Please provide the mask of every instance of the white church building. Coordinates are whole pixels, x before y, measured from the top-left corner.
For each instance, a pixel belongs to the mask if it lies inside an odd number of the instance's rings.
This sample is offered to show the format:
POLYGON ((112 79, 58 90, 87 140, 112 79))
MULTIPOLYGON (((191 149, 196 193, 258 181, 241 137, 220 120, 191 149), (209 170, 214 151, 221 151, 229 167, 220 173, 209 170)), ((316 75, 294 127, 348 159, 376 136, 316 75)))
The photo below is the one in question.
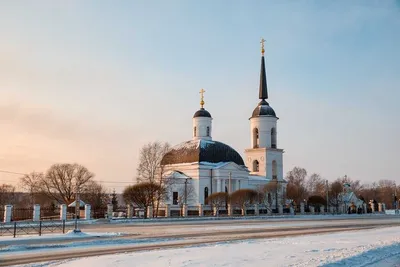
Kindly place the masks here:
MULTIPOLYGON (((268 95, 264 53, 264 43, 262 39, 262 49, 259 94, 260 101, 253 111, 250 118, 250 147, 244 151, 244 160, 235 149, 221 141, 213 140, 212 135, 212 116, 204 107, 203 88, 201 92, 201 108, 194 113, 192 129, 192 139, 181 143, 173 147, 163 158, 161 162, 166 178, 173 181, 169 196, 165 203, 175 205, 182 201, 182 190, 190 188, 190 192, 186 191, 186 204, 191 205, 205 204, 208 196, 216 192, 226 192, 230 193, 245 188, 257 190, 274 179, 285 185, 287 181, 283 180, 283 149, 278 147, 277 115, 267 101, 268 95)), ((283 190, 287 187, 282 185, 283 190)), ((284 195, 280 192, 280 196, 284 195)))

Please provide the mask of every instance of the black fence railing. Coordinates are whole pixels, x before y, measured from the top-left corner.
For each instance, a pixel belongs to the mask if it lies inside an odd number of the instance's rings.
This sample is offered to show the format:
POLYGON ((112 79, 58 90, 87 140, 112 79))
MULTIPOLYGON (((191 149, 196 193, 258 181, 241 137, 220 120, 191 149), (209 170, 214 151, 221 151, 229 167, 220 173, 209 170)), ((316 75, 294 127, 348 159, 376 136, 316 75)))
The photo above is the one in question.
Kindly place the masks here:
POLYGON ((9 223, 0 223, 0 236, 12 236, 14 237, 22 235, 36 235, 36 234, 40 236, 47 233, 63 233, 74 228, 73 222, 69 222, 63 221, 57 220, 59 221, 50 221, 28 222, 30 221, 24 222, 17 222, 17 221, 9 223))

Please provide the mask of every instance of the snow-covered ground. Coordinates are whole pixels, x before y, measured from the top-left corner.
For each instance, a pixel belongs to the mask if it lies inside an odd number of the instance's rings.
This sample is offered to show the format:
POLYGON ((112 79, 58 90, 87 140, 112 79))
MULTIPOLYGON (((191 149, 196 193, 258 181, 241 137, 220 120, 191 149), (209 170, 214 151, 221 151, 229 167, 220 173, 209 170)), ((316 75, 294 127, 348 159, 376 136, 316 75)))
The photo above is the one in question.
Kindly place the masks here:
POLYGON ((396 266, 400 266, 400 227, 385 228, 329 234, 311 235, 296 237, 267 239, 261 240, 246 240, 239 242, 226 242, 217 244, 175 249, 161 250, 111 255, 77 259, 73 259, 66 261, 25 265, 25 267, 39 266, 44 267, 50 266, 67 267, 94 266, 98 267, 113 266, 121 267, 136 266, 156 267, 173 266, 185 266, 189 267, 204 266, 279 266, 396 266))

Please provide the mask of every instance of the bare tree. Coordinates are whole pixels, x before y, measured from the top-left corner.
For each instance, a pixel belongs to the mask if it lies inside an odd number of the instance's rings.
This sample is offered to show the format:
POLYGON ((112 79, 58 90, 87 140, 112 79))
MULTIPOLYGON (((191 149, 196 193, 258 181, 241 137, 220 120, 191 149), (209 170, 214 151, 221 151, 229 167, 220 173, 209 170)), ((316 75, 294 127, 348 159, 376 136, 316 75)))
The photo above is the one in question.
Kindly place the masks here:
POLYGON ((257 200, 257 195, 258 195, 256 191, 251 189, 241 189, 234 192, 230 195, 230 202, 238 205, 244 210, 245 210, 247 206, 253 203, 257 200))
POLYGON ((287 187, 286 193, 288 198, 293 200, 294 201, 298 204, 302 201, 308 197, 308 195, 306 183, 307 172, 305 169, 298 167, 294 167, 292 171, 289 171, 286 178, 288 182, 287 187))
POLYGON ((339 206, 341 203, 342 199, 341 195, 343 192, 343 184, 341 179, 340 178, 330 184, 329 193, 329 204, 337 208, 335 209, 338 211, 339 206))
POLYGON ((273 179, 259 189, 261 193, 259 198, 258 199, 262 201, 260 202, 267 206, 267 209, 272 209, 273 199, 275 199, 277 206, 279 202, 279 193, 282 189, 282 184, 280 183, 275 179, 273 179))
POLYGON ((40 181, 39 185, 43 193, 44 193, 59 203, 64 203, 68 204, 75 200, 76 190, 80 192, 84 192, 85 188, 88 184, 94 178, 94 174, 90 172, 87 168, 81 165, 74 163, 76 164, 55 164, 51 166, 44 177, 40 181))
POLYGON ((380 194, 379 191, 379 185, 375 182, 373 183, 364 185, 359 195, 363 198, 366 203, 367 203, 371 200, 377 200, 379 201, 380 194))
POLYGON ((140 183, 126 187, 123 192, 123 197, 126 203, 131 203, 135 205, 140 208, 144 208, 145 218, 148 216, 147 211, 148 207, 153 205, 155 195, 157 197, 158 194, 163 194, 163 188, 157 184, 148 182, 143 182, 145 183, 140 183))
POLYGON ((155 142, 149 143, 143 146, 140 151, 139 163, 137 169, 137 182, 150 182, 154 183, 159 181, 162 177, 162 170, 160 170, 161 166, 161 161, 164 156, 168 151, 170 149, 170 145, 168 143, 155 142))
POLYGON ((20 187, 27 192, 28 192, 29 196, 29 205, 32 206, 35 204, 39 204, 37 202, 37 198, 41 191, 42 191, 41 182, 42 182, 44 178, 44 174, 41 172, 32 172, 28 174, 27 174, 20 178, 20 187))
POLYGON ((229 197, 228 193, 224 192, 216 192, 212 194, 206 199, 207 203, 208 203, 214 207, 215 207, 217 216, 219 213, 220 208, 226 205, 229 197))
POLYGON ((196 198, 197 196, 195 189, 195 187, 191 184, 188 183, 186 186, 186 193, 185 190, 185 185, 180 186, 178 190, 178 197, 180 206, 183 207, 183 204, 187 203, 188 201, 186 200, 196 198))
POLYGON ((326 195, 326 182, 319 174, 313 173, 307 180, 306 184, 307 190, 309 195, 317 196, 321 196, 322 197, 326 195))
MULTIPOLYGON (((137 169, 137 183, 145 182, 156 183, 165 190, 162 191, 167 192, 167 188, 169 183, 164 177, 164 166, 161 165, 161 162, 165 154, 169 151, 170 147, 169 143, 165 142, 166 143, 157 142, 153 142, 147 144, 142 147, 140 151, 139 162, 137 169)), ((155 214, 158 215, 159 204, 161 200, 165 195, 158 194, 157 198, 153 198, 153 206, 155 206, 155 214)))
POLYGON ((17 189, 13 186, 8 184, 2 184, 0 187, 0 205, 10 205, 15 203, 16 197, 15 190, 17 189))
POLYGON ((85 203, 90 204, 93 209, 97 209, 104 208, 106 207, 109 201, 109 196, 108 196, 106 188, 104 188, 104 186, 99 183, 95 181, 91 180, 86 184, 80 197, 85 203))

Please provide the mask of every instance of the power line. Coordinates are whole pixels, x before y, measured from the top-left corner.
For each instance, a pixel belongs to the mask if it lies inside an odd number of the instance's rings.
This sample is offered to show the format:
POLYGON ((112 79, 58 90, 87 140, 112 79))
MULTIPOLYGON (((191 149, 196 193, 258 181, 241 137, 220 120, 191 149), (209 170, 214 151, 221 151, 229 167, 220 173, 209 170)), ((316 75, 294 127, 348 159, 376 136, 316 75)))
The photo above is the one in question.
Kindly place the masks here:
POLYGON ((21 173, 10 171, 4 170, 0 170, 0 173, 14 174, 17 175, 26 175, 26 173, 21 173))

